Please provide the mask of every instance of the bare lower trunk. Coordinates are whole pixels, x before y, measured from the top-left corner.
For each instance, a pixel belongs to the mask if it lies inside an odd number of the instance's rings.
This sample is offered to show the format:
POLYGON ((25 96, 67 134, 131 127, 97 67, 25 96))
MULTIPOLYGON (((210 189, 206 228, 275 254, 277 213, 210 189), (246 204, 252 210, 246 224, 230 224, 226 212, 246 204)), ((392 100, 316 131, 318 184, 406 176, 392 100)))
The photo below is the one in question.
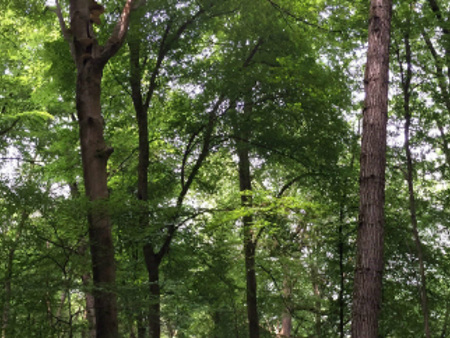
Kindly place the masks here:
POLYGON ((319 273, 317 265, 317 263, 313 263, 315 264, 312 267, 312 280, 313 292, 315 299, 315 336, 318 337, 322 337, 322 330, 321 303, 321 297, 320 286, 319 273))
MULTIPOLYGON (((255 264, 256 240, 254 232, 253 215, 247 215, 242 218, 243 225, 246 280, 247 313, 249 325, 249 334, 250 338, 259 338, 259 320, 257 306, 257 286, 255 264)), ((252 109, 252 105, 246 101, 244 108, 244 120, 242 125, 236 127, 238 135, 237 139, 237 151, 239 159, 239 176, 241 196, 241 205, 247 207, 251 207, 252 203, 252 198, 249 193, 252 189, 250 170, 249 149, 250 126, 248 125, 249 119, 252 109)))
POLYGON ((446 303, 446 308, 445 313, 443 326, 442 331, 440 337, 443 338, 447 337, 447 330, 449 317, 450 311, 450 301, 447 300, 446 303))
POLYGON ((100 87, 102 75, 102 68, 93 62, 89 62, 78 72, 77 91, 77 107, 80 132, 80 137, 83 169, 86 194, 92 203, 88 214, 90 244, 93 273, 95 305, 95 311, 98 337, 118 337, 118 330, 116 296, 114 291, 115 281, 115 270, 114 251, 110 220, 106 205, 108 197, 107 180, 107 160, 113 150, 106 146, 103 135, 103 119, 101 114, 100 97, 100 87))
POLYGON ((386 152, 386 133, 388 98, 390 26, 392 5, 391 0, 371 0, 370 8, 369 41, 366 72, 364 81, 366 94, 363 121, 363 128, 360 163, 360 209, 357 239, 357 256, 354 285, 352 323, 352 338, 376 338, 378 334, 378 319, 381 307, 382 274, 383 270, 385 178, 386 152))
POLYGON ((15 250, 15 246, 14 248, 10 249, 8 256, 7 267, 4 285, 4 293, 5 293, 3 305, 2 322, 2 338, 6 338, 9 324, 10 309, 11 303, 11 283, 13 267, 13 262, 15 250))
POLYGON ((344 267, 344 244, 343 227, 344 215, 343 206, 341 206, 339 223, 338 236, 339 244, 338 242, 339 265, 339 273, 340 283, 338 299, 339 307, 339 337, 344 338, 344 312, 345 308, 344 293, 345 284, 344 267))
POLYGON ((160 311, 160 301, 161 293, 160 295, 159 274, 159 264, 160 262, 157 256, 153 253, 151 248, 147 246, 144 250, 146 265, 148 272, 148 277, 150 285, 149 288, 150 293, 149 318, 149 333, 151 338, 159 338, 161 334, 160 311))
POLYGON ((248 219, 244 219, 244 239, 245 261, 246 275, 247 297, 247 313, 249 324, 249 332, 251 338, 259 338, 259 320, 257 308, 257 286, 255 266, 255 255, 256 245, 251 239, 252 233, 249 228, 253 223, 251 217, 247 218, 248 219))

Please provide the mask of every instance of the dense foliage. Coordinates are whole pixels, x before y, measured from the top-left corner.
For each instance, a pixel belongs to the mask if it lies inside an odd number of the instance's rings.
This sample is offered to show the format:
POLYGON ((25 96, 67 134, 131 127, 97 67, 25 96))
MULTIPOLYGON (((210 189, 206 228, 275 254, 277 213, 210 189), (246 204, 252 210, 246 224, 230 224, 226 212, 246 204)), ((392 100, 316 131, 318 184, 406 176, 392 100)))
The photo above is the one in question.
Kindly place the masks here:
MULTIPOLYGON (((153 304, 160 304, 161 337, 250 337, 247 319, 246 269, 248 243, 254 250, 260 337, 344 337, 350 334, 352 292, 355 263, 355 246, 358 214, 360 118, 367 34, 368 2, 340 0, 222 0, 141 0, 132 14, 126 42, 104 69, 101 93, 105 140, 114 150, 107 164, 109 199, 90 203, 85 195, 76 108, 76 70, 52 2, 34 1, 0 1, 0 309, 2 313, 2 337, 95 337, 92 273, 87 222, 91 208, 107 209, 112 221, 117 275, 115 285, 109 286, 117 296, 121 337, 148 337, 153 304), (251 188, 242 188, 242 165, 247 154, 251 188), (142 193, 142 168, 146 173, 146 197, 142 193), (158 279, 151 279, 151 267, 158 269, 158 279), (147 164, 141 161, 147 145, 147 164), (156 265, 149 264, 150 258, 159 259, 156 265)), ((383 337, 423 337, 425 317, 428 312, 432 337, 446 337, 450 329, 449 197, 450 53, 449 3, 435 0, 394 1, 391 38, 390 95, 386 181, 386 211, 383 294, 379 334, 383 337), (425 294, 428 310, 423 310, 425 294)), ((105 43, 119 18, 124 1, 104 0, 105 12, 95 29, 98 40, 105 43)), ((69 1, 60 1, 63 17, 69 18, 69 1)))

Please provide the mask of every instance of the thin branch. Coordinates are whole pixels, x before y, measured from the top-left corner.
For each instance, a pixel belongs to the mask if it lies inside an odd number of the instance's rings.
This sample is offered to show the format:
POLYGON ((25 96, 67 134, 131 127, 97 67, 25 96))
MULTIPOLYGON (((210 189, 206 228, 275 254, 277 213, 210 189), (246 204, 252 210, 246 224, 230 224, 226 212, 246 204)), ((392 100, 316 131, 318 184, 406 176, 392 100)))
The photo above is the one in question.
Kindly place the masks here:
POLYGON ((40 166, 44 166, 42 165, 46 163, 43 161, 34 160, 21 158, 19 157, 2 157, 1 156, 0 161, 15 161, 13 160, 25 162, 38 165, 40 166))
MULTIPOLYGON (((214 123, 216 119, 216 114, 221 104, 224 100, 224 96, 221 96, 216 103, 212 110, 209 114, 209 119, 203 142, 203 144, 201 152, 197 159, 195 164, 189 175, 187 180, 179 194, 177 201, 177 212, 173 219, 177 219, 180 215, 180 211, 185 197, 197 174, 205 159, 209 153, 211 137, 214 126, 214 123)), ((166 238, 161 248, 156 255, 159 262, 169 250, 170 244, 174 236, 176 231, 185 221, 176 226, 173 224, 171 224, 168 229, 168 233, 166 238)))
POLYGON ((20 120, 20 118, 17 118, 10 126, 2 130, 0 130, 0 136, 3 136, 4 135, 13 129, 15 126, 20 120))
POLYGON ((149 106, 153 96, 153 94, 156 88, 156 79, 158 75, 163 61, 169 49, 166 45, 166 42, 171 29, 171 22, 169 22, 166 27, 160 44, 157 58, 155 66, 151 75, 149 87, 147 93, 145 100, 144 107, 144 111, 148 111, 149 106))
POLYGON ((330 30, 319 25, 312 23, 308 22, 307 20, 296 15, 286 9, 282 7, 277 3, 272 0, 267 0, 272 6, 273 7, 280 12, 293 19, 297 22, 299 22, 312 27, 317 28, 323 31, 336 33, 340 33, 343 31, 331 30, 330 30))
POLYGON ((288 182, 281 188, 279 193, 277 194, 277 198, 281 198, 282 196, 285 192, 288 189, 295 183, 299 181, 303 178, 307 177, 320 176, 324 174, 318 173, 305 173, 294 178, 288 182))
POLYGON ((181 25, 175 33, 173 37, 168 42, 169 35, 171 28, 171 22, 169 22, 166 28, 163 36, 161 42, 158 53, 156 64, 151 76, 149 88, 146 97, 144 106, 147 111, 151 101, 154 91, 156 87, 156 79, 159 73, 162 64, 167 54, 170 50, 172 44, 180 38, 183 33, 199 16, 205 12, 205 9, 200 9, 190 18, 181 25))
POLYGON ((195 164, 189 175, 187 180, 182 189, 178 197, 177 204, 178 208, 180 208, 183 202, 184 198, 188 191, 205 159, 209 154, 211 138, 214 126, 216 119, 216 114, 220 106, 224 102, 224 98, 225 97, 221 96, 216 103, 211 112, 209 112, 209 119, 206 131, 205 131, 203 143, 201 152, 197 159, 195 164))
POLYGON ((244 68, 248 67, 251 61, 254 57, 257 52, 263 43, 263 39, 261 38, 259 38, 255 46, 254 46, 246 60, 245 60, 243 64, 243 68, 244 68))
POLYGON ((194 147, 195 143, 194 142, 196 138, 204 127, 205 126, 201 126, 201 128, 192 134, 188 141, 185 152, 184 152, 182 161, 181 172, 181 179, 180 177, 181 185, 182 189, 184 189, 185 183, 185 171, 187 160, 194 147))
POLYGON ((59 22, 61 30, 62 33, 64 38, 69 44, 70 46, 72 43, 72 36, 67 28, 65 21, 63 17, 62 10, 60 4, 58 0, 55 0, 56 8, 56 12, 59 22))
POLYGON ((137 0, 127 0, 125 5, 122 11, 121 16, 115 27, 110 37, 106 43, 104 48, 99 58, 105 63, 113 56, 115 55, 120 48, 124 42, 129 25, 130 17, 131 12, 137 0))

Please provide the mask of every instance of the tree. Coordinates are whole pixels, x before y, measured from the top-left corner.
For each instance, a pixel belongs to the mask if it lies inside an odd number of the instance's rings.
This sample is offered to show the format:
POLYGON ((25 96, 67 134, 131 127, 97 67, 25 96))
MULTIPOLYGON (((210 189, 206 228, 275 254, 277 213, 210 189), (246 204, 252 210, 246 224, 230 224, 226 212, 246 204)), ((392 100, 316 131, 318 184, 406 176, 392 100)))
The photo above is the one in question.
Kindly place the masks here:
POLYGON ((110 220, 107 209, 106 202, 109 195, 107 185, 107 161, 113 150, 106 145, 103 134, 104 122, 101 112, 101 104, 100 100, 101 90, 102 72, 109 59, 115 55, 124 42, 128 28, 130 13, 136 0, 127 0, 120 17, 110 37, 104 46, 99 45, 94 32, 93 24, 100 24, 99 17, 105 9, 93 0, 70 0, 70 31, 66 26, 61 8, 57 0, 57 13, 63 35, 70 47, 77 71, 76 104, 79 127, 85 192, 92 204, 89 211, 88 221, 93 273, 96 323, 97 327, 97 337, 118 337, 118 324, 116 298, 114 290, 115 284, 115 272, 114 251, 110 220))
POLYGON ((386 135, 388 100, 389 61, 390 30, 392 3, 388 0, 372 0, 370 4, 369 31, 367 59, 364 81, 366 95, 363 112, 363 125, 360 164, 360 208, 357 243, 357 257, 355 273, 352 322, 352 337, 377 337, 378 331, 378 319, 381 306, 381 292, 383 267, 385 180, 386 152, 386 135))

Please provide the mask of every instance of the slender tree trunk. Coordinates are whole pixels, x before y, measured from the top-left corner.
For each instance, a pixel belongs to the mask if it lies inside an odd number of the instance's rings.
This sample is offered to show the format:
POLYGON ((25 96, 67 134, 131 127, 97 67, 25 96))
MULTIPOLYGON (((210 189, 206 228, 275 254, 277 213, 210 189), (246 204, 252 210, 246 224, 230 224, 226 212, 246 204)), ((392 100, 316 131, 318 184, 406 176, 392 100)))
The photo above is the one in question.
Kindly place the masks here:
MULTIPOLYGON (((345 251, 346 237, 344 234, 344 227, 346 216, 345 206, 347 202, 348 196, 347 192, 348 190, 347 186, 349 182, 348 177, 344 182, 344 188, 340 205, 339 215, 338 238, 339 271, 339 292, 338 296, 339 312, 339 338, 345 338, 345 317, 346 303, 344 298, 345 290, 345 282, 344 255, 345 251)), ((352 146, 351 156, 350 163, 349 167, 352 172, 354 168, 355 156, 357 144, 355 141, 352 146)), ((360 134, 359 121, 358 123, 358 135, 360 134)))
POLYGON ((443 326, 440 337, 443 338, 447 337, 447 331, 448 323, 450 312, 450 302, 448 299, 446 302, 446 308, 444 317, 444 321, 443 326))
MULTIPOLYGON (((130 66, 131 71, 130 82, 132 90, 132 97, 138 126, 139 138, 138 188, 137 195, 138 200, 143 202, 141 206, 141 212, 139 218, 139 228, 144 229, 149 226, 148 201, 149 197, 148 186, 149 150, 148 123, 148 104, 145 104, 142 96, 140 58, 140 41, 134 39, 129 40, 130 54, 130 66)), ((151 338, 159 338, 161 333, 160 304, 159 267, 160 261, 157 254, 154 252, 152 243, 148 243, 144 247, 143 251, 147 269, 149 282, 150 301, 148 318, 149 324, 149 334, 151 338)), ((151 86, 148 93, 148 102, 150 102, 156 85, 156 77, 159 70, 159 66, 153 71, 151 86)), ((163 62, 161 58, 159 65, 163 62)))
POLYGON ((19 223, 17 227, 15 236, 14 241, 8 252, 8 258, 6 264, 6 269, 4 287, 4 297, 2 317, 2 338, 8 337, 8 331, 10 316, 11 305, 12 291, 12 282, 14 266, 14 260, 19 240, 21 236, 23 228, 28 217, 28 212, 23 211, 20 217, 19 223))
POLYGON ((338 241, 339 266, 339 273, 340 285, 338 298, 339 310, 339 337, 344 338, 344 316, 345 306, 344 295, 345 287, 344 264, 344 237, 343 233, 344 215, 344 209, 343 204, 346 197, 344 193, 341 204, 339 216, 338 241))
MULTIPOLYGON (((316 262, 315 261, 311 267, 311 269, 313 292, 315 299, 315 336, 318 337, 322 337, 322 323, 321 318, 322 320, 321 311, 321 294, 320 287, 319 272, 318 267, 316 262)), ((313 250, 317 252, 317 247, 313 250)))
POLYGON ((424 322, 424 333, 427 338, 431 338, 431 332, 429 315, 429 311, 425 270, 422 246, 419 234, 417 221, 415 195, 413 177, 413 164, 410 146, 410 131, 411 119, 410 96, 410 85, 412 77, 411 50, 409 38, 408 34, 405 34, 404 42, 405 41, 406 74, 404 72, 400 57, 399 56, 400 69, 403 91, 404 105, 405 123, 404 136, 405 138, 404 147, 406 155, 407 167, 407 173, 406 177, 408 186, 409 196, 409 206, 412 228, 419 264, 419 268, 421 279, 420 292, 421 304, 424 322))
MULTIPOLYGON (((253 219, 253 215, 245 215, 242 219, 243 224, 244 242, 245 267, 246 271, 246 285, 247 313, 249 325, 249 334, 250 338, 259 338, 259 320, 257 308, 257 285, 255 265, 256 241, 254 232, 253 219)), ((252 196, 248 193, 251 193, 252 187, 250 170, 249 147, 250 130, 249 117, 252 111, 252 106, 250 102, 245 102, 244 107, 244 121, 235 129, 238 134, 236 143, 239 162, 238 168, 239 170, 239 177, 241 196, 241 205, 245 207, 252 207, 252 196)))
POLYGON ((287 338, 291 338, 292 324, 292 318, 289 307, 290 298, 292 293, 292 288, 290 279, 286 268, 285 271, 283 281, 283 296, 285 303, 284 310, 282 314, 282 328, 280 332, 280 337, 287 338))
POLYGON ((370 7, 368 56, 364 82, 366 95, 363 122, 363 128, 360 163, 360 209, 357 239, 357 256, 354 285, 352 323, 352 338, 376 338, 378 334, 378 319, 381 306, 381 297, 383 266, 385 181, 386 151, 386 134, 388 99, 390 28, 392 5, 391 0, 371 0, 370 7))
POLYGON ((13 263, 16 247, 15 242, 10 250, 9 250, 7 263, 7 267, 5 276, 4 289, 4 293, 5 293, 3 305, 2 322, 2 338, 7 337, 9 322, 11 302, 11 291, 12 293, 11 285, 13 273, 13 263))
POLYGON ((157 256, 157 255, 152 252, 148 252, 147 250, 153 250, 147 246, 144 250, 145 250, 145 256, 146 264, 148 272, 148 276, 150 285, 150 296, 151 294, 149 309, 150 310, 149 317, 149 325, 150 337, 155 338, 160 337, 161 333, 160 314, 160 310, 161 294, 159 282, 159 269, 160 261, 157 256))
MULTIPOLYGON (((142 76, 140 64, 140 41, 131 38, 128 44, 130 49, 130 82, 132 90, 132 97, 135 110, 138 128, 139 140, 138 179, 137 196, 138 200, 142 202, 139 218, 139 228, 146 229, 149 225, 149 219, 148 198, 149 200, 148 185, 149 151, 148 122, 148 105, 144 103, 142 93, 141 78, 142 76)), ((151 338, 159 338, 161 322, 160 315, 160 298, 159 275, 159 263, 158 256, 154 253, 152 243, 147 243, 143 249, 149 281, 150 300, 148 317, 149 323, 149 333, 151 338)), ((155 80, 153 80, 148 94, 148 101, 149 103, 155 88, 155 80)), ((153 73, 155 78, 159 69, 159 66, 153 73)))

